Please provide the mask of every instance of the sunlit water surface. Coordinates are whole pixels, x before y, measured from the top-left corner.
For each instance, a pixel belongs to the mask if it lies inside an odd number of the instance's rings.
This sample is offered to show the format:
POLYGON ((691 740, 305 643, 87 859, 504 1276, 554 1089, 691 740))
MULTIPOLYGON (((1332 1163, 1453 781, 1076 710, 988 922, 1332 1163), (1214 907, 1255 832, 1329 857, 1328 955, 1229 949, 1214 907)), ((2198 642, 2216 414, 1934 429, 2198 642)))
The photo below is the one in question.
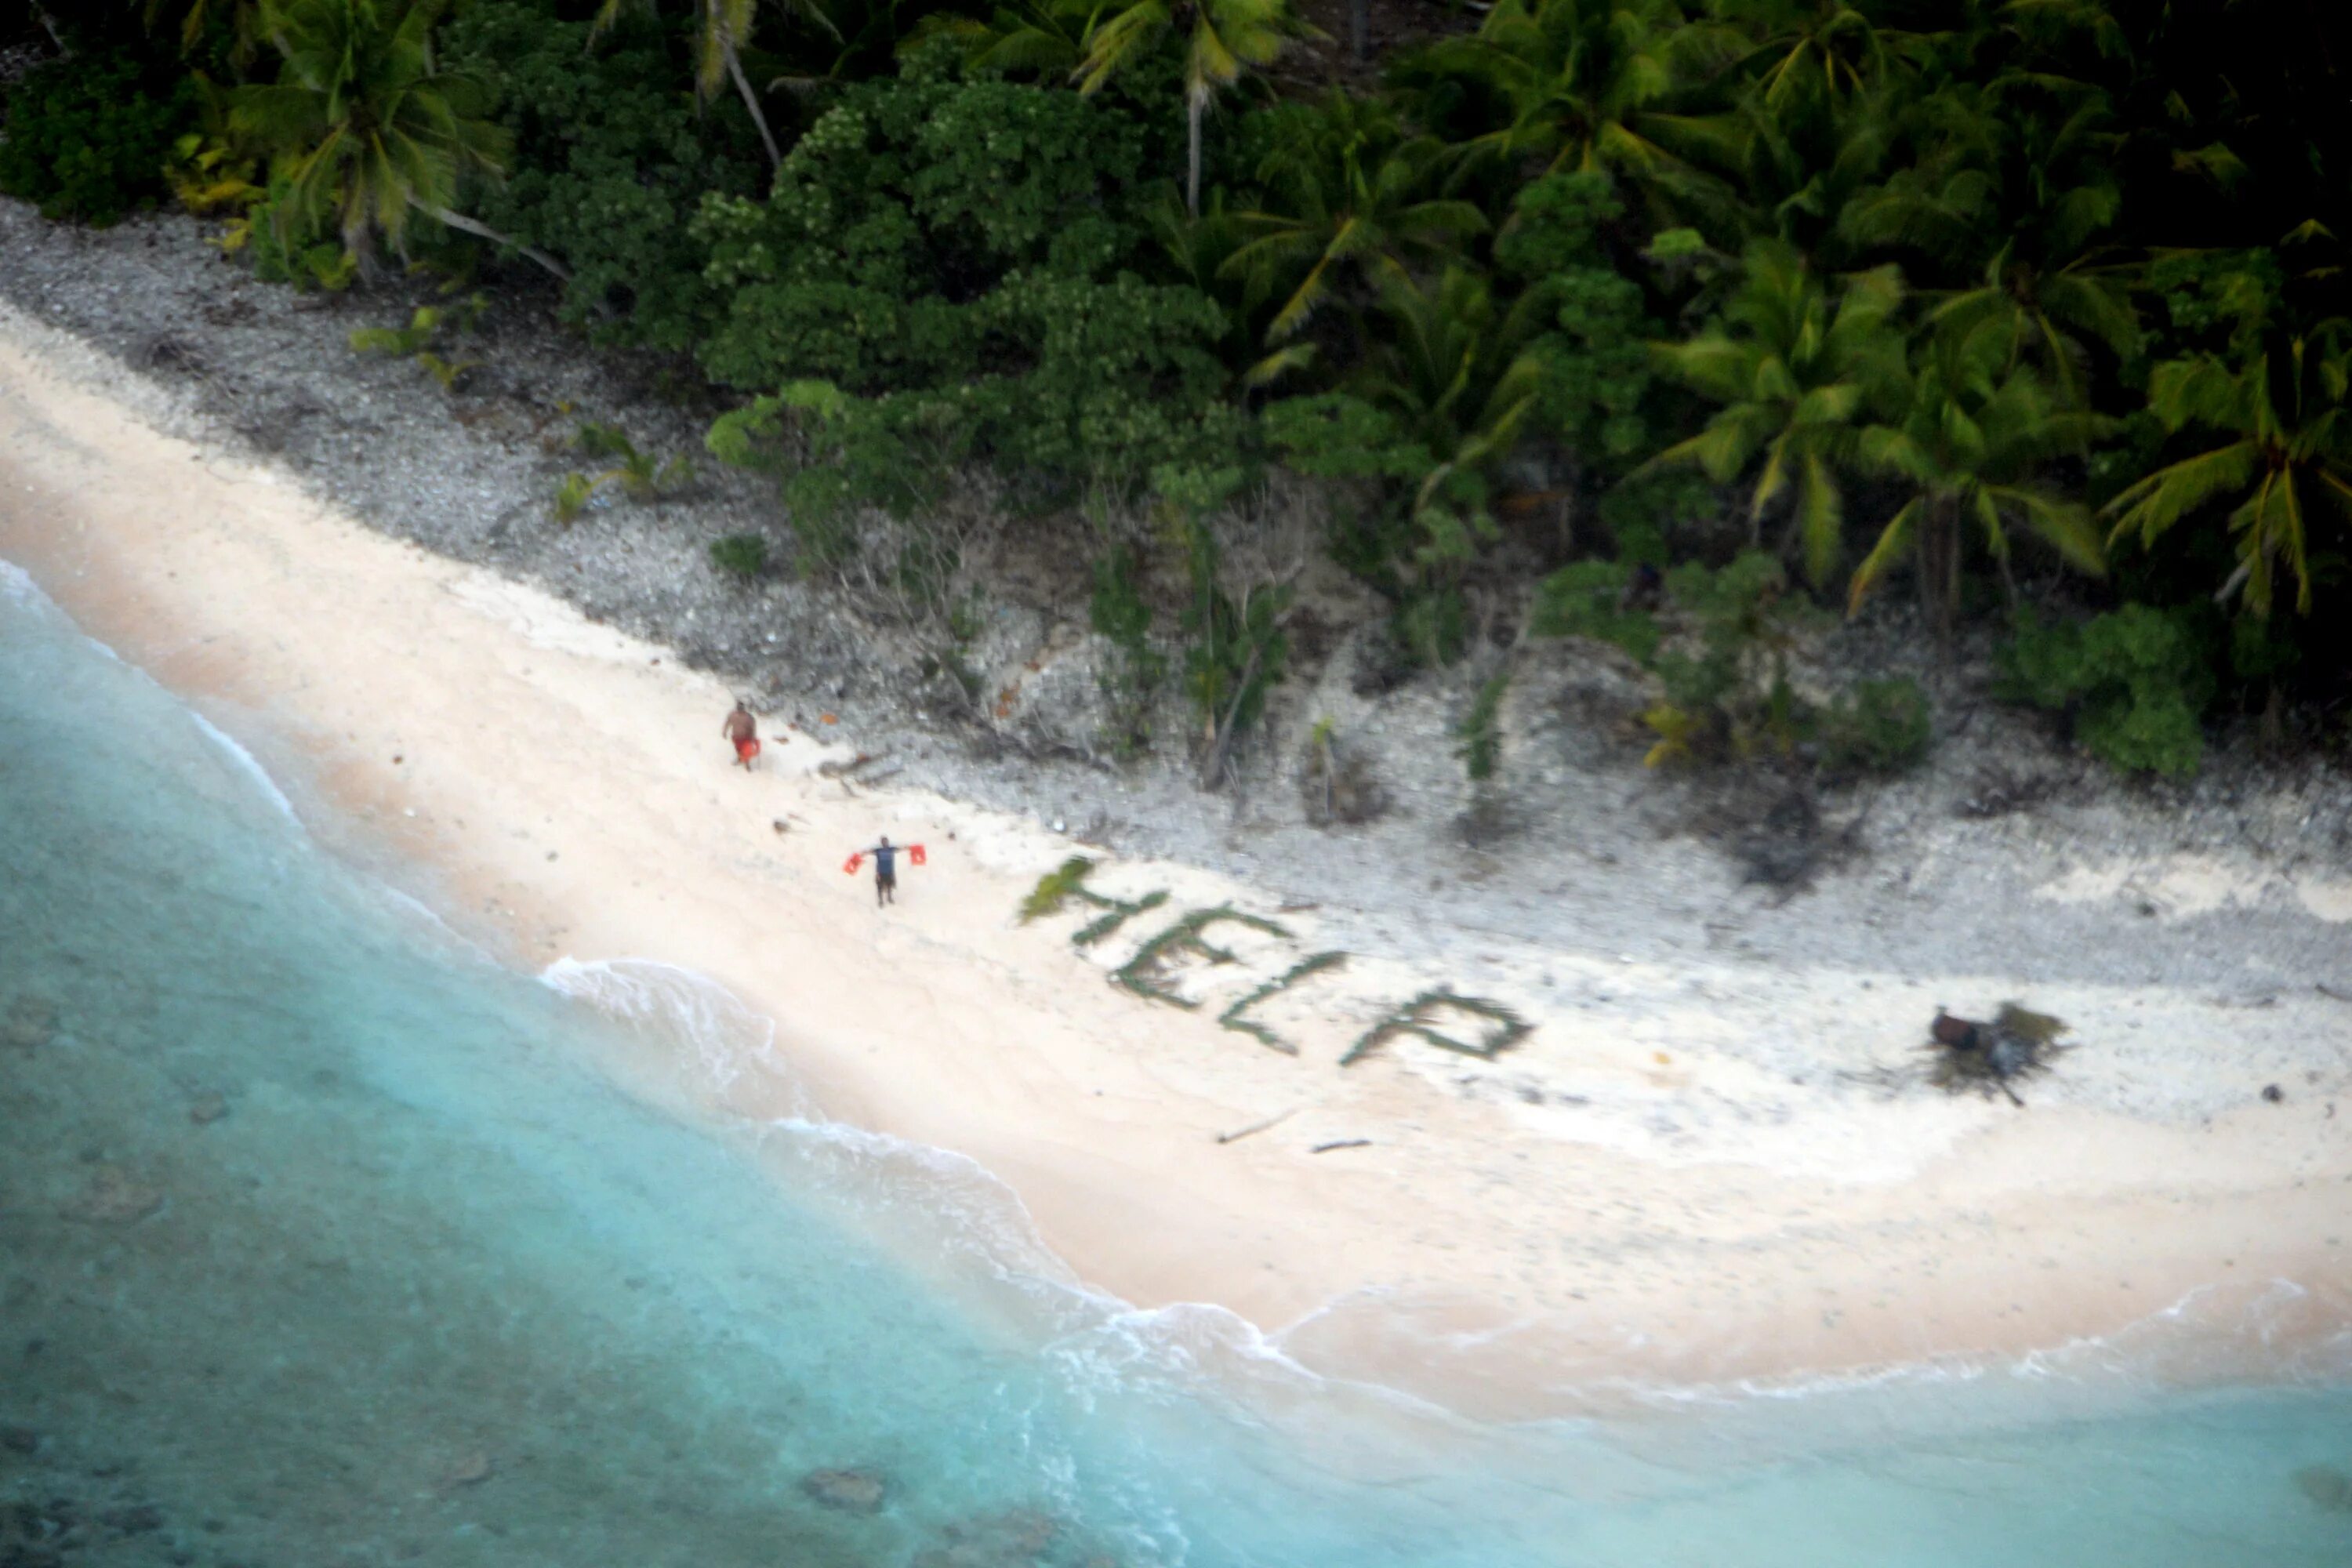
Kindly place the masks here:
MULTIPOLYGON (((269 1567, 406 1563, 590 1568, 1196 1564, 1986 1568, 2352 1563, 2352 1501, 2329 1479, 2352 1465, 2347 1338, 2305 1334, 2272 1357, 2263 1386, 2169 1391, 2146 1371, 2180 1354, 2093 1346, 2017 1368, 1930 1369, 1856 1387, 1724 1399, 1661 1394, 1642 1417, 1499 1430, 1307 1373, 1212 1309, 1139 1313, 1080 1288, 1034 1246, 1009 1195, 969 1163, 805 1119, 761 1128, 723 1121, 615 1072, 656 1056, 720 1078, 764 1048, 767 1026, 686 975, 648 966, 562 966, 542 978, 501 971, 304 832, 266 774, 202 720, 76 630, 14 570, 0 564, 0 1563, 269 1567)), ((2255 1321, 2171 1331, 2250 1337, 2255 1321)))

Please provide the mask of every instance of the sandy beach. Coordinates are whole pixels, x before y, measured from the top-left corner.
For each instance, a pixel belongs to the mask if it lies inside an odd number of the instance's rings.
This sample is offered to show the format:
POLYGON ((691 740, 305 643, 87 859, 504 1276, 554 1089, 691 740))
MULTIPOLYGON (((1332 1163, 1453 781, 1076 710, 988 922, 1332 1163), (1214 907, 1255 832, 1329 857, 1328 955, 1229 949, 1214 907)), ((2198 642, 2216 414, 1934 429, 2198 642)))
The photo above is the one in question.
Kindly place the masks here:
MULTIPOLYGON (((1089 885, 1108 898, 1169 897, 1085 951, 1070 940, 1097 905, 1023 925, 1015 912, 1038 878, 1083 847, 1032 821, 831 772, 857 756, 857 735, 768 714, 760 772, 734 770, 718 730, 730 696, 718 681, 542 593, 370 531, 257 460, 170 434, 165 395, 23 315, 0 310, 0 556, 21 566, 89 631, 186 699, 284 780, 316 835, 394 881, 518 969, 644 959, 696 972, 776 1025, 775 1058, 709 1091, 720 1110, 757 1120, 801 1109, 971 1157, 1016 1193, 1042 1242, 1084 1279, 1144 1308, 1196 1300, 1231 1309, 1313 1369, 1376 1379, 1486 1416, 1571 1412, 1629 1388, 1844 1373, 1929 1359, 2004 1358, 2109 1335, 2173 1310, 2244 1352, 2343 1327, 2352 1291, 2352 1005, 2319 986, 2352 978, 2352 875, 2343 868, 2261 868, 2215 850, 2137 867, 2054 866, 2034 899, 2115 904, 2114 941, 2133 940, 2131 900, 2152 888, 2184 919, 2263 900, 2339 935, 2343 973, 2289 975, 2228 995, 2209 985, 2034 985, 2000 974, 1628 959, 1600 929, 1572 945, 1425 930, 1411 955, 1355 952, 1251 1011, 1288 1051, 1219 1024, 1228 1005, 1321 951, 1319 910, 1188 867, 1105 858, 1089 885), (2077 1049, 2017 1108, 1914 1082, 1924 1026, 1939 1003, 1982 1013, 2010 996, 2066 1020, 2077 1049), (1508 1007, 1533 1028, 1491 1060, 1396 1035, 1341 1065, 1378 1020, 1434 990, 1508 1007), (1172 963, 1165 983, 1196 1007, 1170 1006, 1109 982, 1139 945, 1186 912, 1229 906, 1282 929, 1209 928, 1232 963, 1172 963), (889 911, 841 863, 877 833, 929 849, 889 911), (2228 1335, 2258 1303, 2267 1341, 2228 1335)), ((1438 1026, 1475 1045, 1479 1019, 1455 1008, 1438 1026)))

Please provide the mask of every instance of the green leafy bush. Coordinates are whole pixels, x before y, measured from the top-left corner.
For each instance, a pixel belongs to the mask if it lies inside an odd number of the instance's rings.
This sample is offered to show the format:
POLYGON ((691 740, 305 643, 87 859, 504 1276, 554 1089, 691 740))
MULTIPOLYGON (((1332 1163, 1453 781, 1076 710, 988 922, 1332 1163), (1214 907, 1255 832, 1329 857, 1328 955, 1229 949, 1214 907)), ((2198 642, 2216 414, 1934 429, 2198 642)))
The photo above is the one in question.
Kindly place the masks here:
POLYGON ((1822 708, 1801 697, 1790 678, 1790 655, 1801 634, 1822 618, 1803 595, 1793 593, 1778 558, 1751 550, 1718 569, 1688 563, 1664 574, 1659 610, 1631 602, 1636 569, 1630 563, 1591 560, 1563 568, 1539 584, 1530 616, 1534 635, 1590 637, 1622 647, 1656 676, 1663 696, 1641 715, 1655 738, 1645 759, 1650 766, 1793 756, 1806 742, 1815 744, 1822 764, 1833 773, 1900 771, 1925 758, 1931 734, 1926 693, 1909 678, 1863 680, 1822 708))
POLYGON ((1648 610, 1627 604, 1627 589, 1634 568, 1624 562, 1590 560, 1565 566, 1537 584, 1529 629, 1537 636, 1588 637, 1617 646, 1646 666, 1656 654, 1662 634, 1656 616, 1648 610))
POLYGON ((1860 680, 1821 712, 1816 726, 1822 763, 1833 773, 1899 773, 1923 761, 1930 745, 1931 729, 1927 695, 1914 679, 1900 678, 1860 680))
POLYGON ((2193 773, 2200 763, 2203 742, 2200 718, 2215 693, 2214 658, 2189 612, 2133 604, 2084 623, 2043 624, 2026 618, 2000 657, 2003 696, 2070 717, 2074 736, 2095 754, 2119 769, 2178 776, 2193 773))
POLYGON ((319 289, 338 294, 357 281, 359 259, 344 248, 340 239, 320 231, 315 221, 300 213, 291 199, 291 183, 281 176, 270 181, 265 194, 242 218, 233 220, 219 243, 226 251, 248 254, 257 279, 289 285, 301 291, 319 289))
POLYGON ((821 413, 830 447, 846 460, 795 504, 920 505, 926 495, 899 478, 975 458, 1051 481, 1135 481, 1156 466, 1211 458, 1238 446, 1245 423, 1222 398, 1224 371, 1213 350, 1226 323, 1218 304, 1192 288, 1152 282, 1137 195, 1149 141, 1134 116, 1105 99, 998 80, 962 80, 911 70, 905 77, 849 87, 787 154, 768 201, 711 196, 695 227, 712 253, 707 280, 727 301, 697 352, 715 380, 757 393, 817 378, 838 391, 821 413))
POLYGON ((744 533, 727 536, 711 542, 709 548, 709 558, 715 569, 738 582, 750 583, 763 575, 768 569, 770 553, 767 541, 758 534, 744 533))
POLYGON ((549 5, 524 0, 486 0, 461 9, 440 32, 443 65, 492 84, 497 93, 495 118, 514 142, 507 178, 481 191, 473 215, 509 236, 562 258, 573 275, 563 289, 563 314, 604 338, 671 350, 688 349, 723 305, 704 274, 709 253, 690 221, 705 195, 746 196, 760 189, 767 169, 755 130, 731 93, 698 107, 658 20, 627 13, 614 32, 591 47, 587 23, 559 19, 549 5))
POLYGON ((52 61, 28 73, 7 91, 5 135, 0 133, 0 192, 37 205, 44 216, 108 226, 165 194, 165 169, 178 137, 194 128, 199 100, 193 78, 162 76, 130 52, 111 51, 52 61))
POLYGON ((1650 343, 1663 330, 1648 314, 1643 286, 1614 267, 1601 243, 1602 233, 1624 216, 1613 180, 1601 173, 1549 174, 1520 188, 1513 203, 1512 216, 1495 242, 1497 268, 1525 280, 1528 292, 1518 310, 1539 316, 1548 327, 1526 351, 1540 370, 1538 424, 1601 471, 1622 472, 1654 446, 1650 408, 1654 383, 1650 343))

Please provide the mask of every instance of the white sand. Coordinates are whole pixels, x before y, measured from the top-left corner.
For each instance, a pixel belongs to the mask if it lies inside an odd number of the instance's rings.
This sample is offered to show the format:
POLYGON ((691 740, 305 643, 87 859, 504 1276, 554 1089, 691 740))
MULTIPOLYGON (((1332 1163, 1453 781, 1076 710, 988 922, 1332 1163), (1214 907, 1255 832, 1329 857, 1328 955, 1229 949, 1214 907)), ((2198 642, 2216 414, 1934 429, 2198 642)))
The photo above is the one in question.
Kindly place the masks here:
MULTIPOLYGON (((1020 898, 1074 847, 1034 826, 914 792, 850 790, 812 770, 851 754, 855 736, 772 733, 757 775, 734 770, 718 732, 727 691, 546 595, 422 552, 326 511, 280 475, 164 434, 162 395, 21 317, 0 313, 0 555, 21 564, 84 626, 333 805, 313 829, 380 865, 516 965, 642 957, 701 972, 773 1020, 788 1077, 749 1072, 719 1093, 731 1111, 773 1115, 804 1087, 829 1116, 971 1155, 1020 1194, 1045 1242, 1088 1280, 1140 1304, 1214 1300, 1260 1324, 1310 1366, 1378 1377, 1490 1415, 1574 1410, 1611 1385, 1776 1377, 1941 1356, 2006 1355, 2116 1331, 2210 1285, 2250 1300, 2281 1279, 2303 1288, 2300 1330, 2342 1324, 2352 1285, 2352 1008, 2300 984, 2253 1008, 2174 989, 2042 988, 2022 1000, 2070 1021, 2082 1050, 2027 1091, 2032 1107, 1873 1088, 1866 1074, 1908 1061, 1937 1002, 1982 1012, 2018 989, 2000 977, 1620 963, 1598 931, 1591 952, 1551 952, 1465 932, 1442 975, 1361 958, 1268 1002, 1257 1015, 1299 1048, 1293 1058, 1216 1025, 1224 1005, 1316 950, 1313 911, 1279 915, 1290 938, 1212 931, 1241 961, 1179 976, 1191 1013, 1106 984, 1105 972, 1179 912, 1223 901, 1275 917, 1267 900, 1185 867, 1105 864, 1097 889, 1173 896, 1088 955, 1066 940, 1091 910, 1019 926, 1020 898), (1338 1059, 1374 1018, 1438 984, 1510 1005, 1537 1027, 1492 1063, 1399 1039, 1343 1069, 1338 1059), (840 862, 879 832, 931 850, 887 913, 840 862), (1276 1127, 1226 1145, 1215 1136, 1288 1111, 1276 1127)), ((2352 893, 2339 879, 2254 884, 2225 865, 2186 859, 2166 866, 2054 868, 2044 897, 2157 901, 2164 913, 2290 897, 2320 921, 2352 921, 2352 893)))

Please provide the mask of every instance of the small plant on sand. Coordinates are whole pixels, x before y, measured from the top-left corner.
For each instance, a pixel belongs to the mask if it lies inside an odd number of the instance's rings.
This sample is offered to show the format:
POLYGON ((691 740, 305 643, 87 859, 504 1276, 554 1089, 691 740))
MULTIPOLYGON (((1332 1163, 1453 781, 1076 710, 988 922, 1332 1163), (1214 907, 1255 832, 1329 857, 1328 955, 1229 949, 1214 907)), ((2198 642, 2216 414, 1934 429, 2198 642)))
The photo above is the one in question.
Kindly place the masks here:
POLYGON ((349 333, 350 345, 356 353, 384 353, 398 357, 408 357, 421 351, 436 339, 442 325, 442 311, 431 307, 419 307, 415 310, 407 326, 404 328, 361 328, 349 333))
MULTIPOLYGON (((433 349, 446 324, 445 312, 433 307, 418 307, 405 328, 362 328, 350 332, 351 348, 359 353, 380 353, 410 359, 436 380, 445 392, 454 392, 459 380, 480 363, 472 359, 446 359, 433 349)), ((479 313, 478 309, 467 311, 466 320, 468 323, 479 313)))
POLYGON ((1922 761, 1930 746, 1931 730, 1927 698, 1918 682, 1907 676, 1859 681, 1820 713, 1816 727, 1824 767, 1836 773, 1899 773, 1922 761))
POLYGON ((1422 993, 1362 1035, 1340 1059, 1340 1067, 1349 1067, 1399 1034, 1412 1035, 1441 1048, 1490 1061, 1531 1032, 1533 1026, 1512 1009, 1486 999, 1464 996, 1442 987, 1422 993), (1443 1033, 1436 1026, 1447 1010, 1469 1015, 1490 1025, 1476 1041, 1465 1041, 1443 1033))
POLYGON ((1334 721, 1327 716, 1312 726, 1300 774, 1300 786, 1307 821, 1318 827, 1365 823, 1381 815, 1391 804, 1365 750, 1340 738, 1334 721))
POLYGON ((663 460, 654 454, 640 451, 623 429, 587 422, 580 426, 572 442, 575 449, 592 458, 614 459, 613 466, 593 476, 575 472, 565 477, 557 495, 557 517, 567 523, 578 516, 598 491, 612 486, 639 503, 658 503, 665 496, 674 493, 693 477, 693 462, 683 454, 663 460))
POLYGON ((553 501, 553 511, 558 521, 568 526, 585 511, 593 500, 598 486, 588 476, 575 472, 566 475, 558 487, 553 501))
POLYGON ((1455 755, 1463 762, 1468 779, 1475 784, 1482 784, 1492 779, 1500 758, 1499 710, 1510 682, 1509 672, 1504 671, 1483 682, 1455 735, 1458 743, 1455 755))
POLYGON ((747 584, 756 580, 765 574, 771 562, 768 542, 759 534, 742 533, 726 536, 712 542, 708 549, 714 569, 739 582, 747 584))
POLYGON ((447 360, 430 351, 420 351, 413 356, 415 363, 433 378, 445 393, 456 392, 458 380, 468 371, 476 367, 479 362, 472 360, 447 360))
POLYGON ((1231 1004, 1219 1016, 1218 1022, 1225 1028, 1251 1035, 1268 1047, 1296 1057, 1298 1047, 1286 1041, 1263 1024, 1244 1016, 1248 1009, 1319 973, 1346 963, 1347 953, 1331 950, 1312 955, 1231 1004))

